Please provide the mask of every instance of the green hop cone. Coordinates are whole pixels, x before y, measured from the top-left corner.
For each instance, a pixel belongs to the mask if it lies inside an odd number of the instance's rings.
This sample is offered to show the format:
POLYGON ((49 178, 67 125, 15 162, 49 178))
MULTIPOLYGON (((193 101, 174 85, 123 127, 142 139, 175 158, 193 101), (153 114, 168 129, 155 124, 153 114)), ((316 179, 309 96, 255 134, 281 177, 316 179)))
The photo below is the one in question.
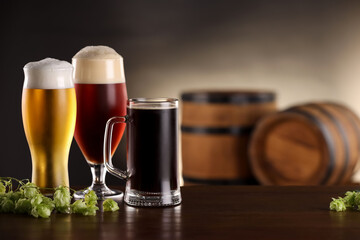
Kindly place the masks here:
POLYGON ((19 192, 12 192, 12 191, 5 194, 9 197, 8 198, 15 202, 22 198, 24 198, 24 197, 23 193, 19 192))
POLYGON ((357 206, 360 205, 360 192, 355 191, 354 194, 354 201, 353 205, 357 206))
POLYGON ((56 188, 54 195, 54 200, 55 208, 58 212, 63 213, 70 213, 71 211, 70 207, 71 197, 70 192, 68 188, 64 186, 60 186, 56 188))
POLYGON ((40 192, 39 193, 39 188, 33 183, 32 183, 29 182, 24 185, 20 187, 20 192, 22 192, 26 198, 32 198, 39 194, 40 192))
POLYGON ((96 193, 92 190, 89 191, 89 192, 85 194, 85 203, 88 205, 96 205, 97 203, 98 198, 97 197, 96 193))
POLYGON ((15 205, 15 213, 23 214, 27 213, 30 214, 32 209, 31 201, 30 199, 22 198, 18 200, 15 205))
POLYGON ((55 208, 55 205, 53 201, 51 201, 53 200, 49 198, 42 195, 41 194, 42 198, 42 203, 40 204, 43 204, 47 206, 51 211, 55 208))
POLYGON ((336 211, 338 212, 347 210, 346 209, 345 203, 343 199, 344 198, 339 197, 338 199, 332 198, 332 202, 330 202, 330 210, 336 211))
POLYGON ((7 213, 11 213, 15 211, 15 205, 14 201, 9 198, 6 198, 2 200, 0 207, 0 212, 7 213))
POLYGON ((119 206, 118 206, 117 202, 116 202, 112 199, 106 199, 103 203, 103 211, 115 211, 119 210, 119 206))
POLYGON ((86 215, 94 216, 96 215, 96 211, 100 209, 95 205, 91 205, 87 206, 85 213, 84 211, 83 214, 83 215, 88 216, 86 215))
POLYGON ((74 202, 71 206, 71 209, 73 213, 79 213, 85 215, 96 215, 96 212, 99 208, 96 206, 97 202, 97 197, 94 191, 90 191, 86 194, 85 195, 85 199, 78 200, 74 202))
POLYGON ((2 202, 2 201, 6 199, 7 199, 7 194, 2 193, 2 195, 0 192, 0 206, 2 202))
POLYGON ((78 213, 83 214, 86 210, 87 206, 83 199, 79 199, 81 200, 77 200, 72 204, 71 205, 71 209, 73 213, 78 213))
POLYGON ((37 218, 40 216, 40 217, 44 218, 48 218, 51 214, 52 210, 51 209, 47 204, 43 203, 39 204, 32 208, 31 213, 31 215, 37 218))
POLYGON ((4 184, 1 182, 0 183, 0 194, 4 194, 6 192, 6 188, 4 184))
POLYGON ((48 218, 51 214, 51 213, 55 206, 53 202, 50 198, 46 197, 39 193, 37 195, 30 200, 32 206, 31 215, 35 217, 39 217, 39 216, 43 218, 48 218))
POLYGON ((343 199, 344 203, 347 208, 351 208, 355 205, 355 201, 356 193, 355 191, 348 191, 345 193, 345 197, 343 199))
POLYGON ((43 199, 41 194, 38 194, 32 198, 31 199, 31 205, 34 207, 38 205, 42 202, 43 199))

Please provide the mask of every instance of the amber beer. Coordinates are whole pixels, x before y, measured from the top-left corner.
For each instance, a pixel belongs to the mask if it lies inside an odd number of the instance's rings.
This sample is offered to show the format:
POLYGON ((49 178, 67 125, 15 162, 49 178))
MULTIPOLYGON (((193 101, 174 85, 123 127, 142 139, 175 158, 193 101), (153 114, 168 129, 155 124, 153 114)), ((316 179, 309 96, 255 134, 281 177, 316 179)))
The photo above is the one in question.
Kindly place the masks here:
MULTIPOLYGON (((126 115, 127 93, 126 89, 123 62, 123 58, 112 48, 105 46, 89 46, 82 49, 73 57, 72 61, 74 68, 74 79, 77 102, 77 117, 74 137, 92 171, 93 183, 87 190, 76 192, 74 196, 77 198, 83 198, 85 193, 90 190, 94 190, 99 198, 114 197, 120 197, 122 193, 114 190, 110 190, 105 184, 105 176, 106 172, 104 166, 103 153, 104 131, 107 120, 113 116, 121 116, 126 115)), ((125 124, 119 124, 114 128, 112 146, 112 155, 119 144, 124 132, 125 124)))
POLYGON ((69 63, 52 59, 45 59, 41 61, 27 64, 24 68, 25 75, 25 79, 22 97, 22 112, 24 129, 30 150, 32 161, 32 182, 36 183, 39 187, 55 187, 61 184, 69 186, 68 169, 68 156, 74 132, 76 117, 76 99, 75 92, 72 81, 72 67, 69 63))
MULTIPOLYGON (((103 84, 82 84, 76 83, 75 86, 78 106, 75 136, 77 142, 85 157, 89 164, 103 164, 103 138, 106 121, 113 116, 121 116, 126 115, 126 107, 127 96, 125 83, 103 84)), ((112 152, 113 154, 122 137, 125 128, 125 124, 122 124, 115 127, 113 135, 112 148, 112 152)))

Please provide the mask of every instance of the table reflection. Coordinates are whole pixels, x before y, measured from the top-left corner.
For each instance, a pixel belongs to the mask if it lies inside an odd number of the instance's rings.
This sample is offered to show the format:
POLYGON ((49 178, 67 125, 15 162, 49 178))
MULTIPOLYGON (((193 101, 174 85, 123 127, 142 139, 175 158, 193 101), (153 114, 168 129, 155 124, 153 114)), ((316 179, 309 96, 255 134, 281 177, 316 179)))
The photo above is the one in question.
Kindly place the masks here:
POLYGON ((125 218, 125 222, 126 226, 125 231, 126 238, 131 239, 136 239, 147 236, 151 236, 155 239, 181 239, 181 229, 182 225, 181 218, 181 205, 169 208, 135 208, 130 206, 124 205, 125 218))
MULTIPOLYGON (((67 214, 53 213, 49 219, 35 218, 26 215, 6 214, 1 215, 2 219, 7 221, 0 221, 0 229, 7 229, 7 235, 6 239, 18 239, 22 236, 26 236, 26 239, 48 239, 50 238, 56 240, 71 239, 142 239, 146 238, 155 239, 181 239, 183 223, 182 220, 182 209, 181 205, 167 208, 136 208, 128 206, 119 201, 120 210, 113 212, 106 212, 98 211, 96 216, 84 216, 80 214, 67 214)), ((101 201, 98 206, 101 206, 101 201)))

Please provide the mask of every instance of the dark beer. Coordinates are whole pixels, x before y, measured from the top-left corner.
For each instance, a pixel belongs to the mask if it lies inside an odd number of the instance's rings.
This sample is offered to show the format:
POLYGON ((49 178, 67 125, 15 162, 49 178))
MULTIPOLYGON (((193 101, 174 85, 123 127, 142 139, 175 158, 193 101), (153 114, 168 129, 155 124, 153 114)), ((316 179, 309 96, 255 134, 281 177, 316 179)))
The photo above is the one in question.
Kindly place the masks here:
MULTIPOLYGON (((77 116, 74 136, 80 148, 88 163, 93 164, 103 164, 103 151, 104 131, 107 120, 113 116, 122 116, 126 114, 127 92, 125 82, 124 83, 102 84, 86 84, 76 83, 75 86, 77 102, 77 116)), ((115 126, 114 127, 112 142, 112 152, 113 154, 122 137, 126 124, 122 123, 115 126)))
POLYGON ((177 141, 177 108, 162 109, 150 108, 142 108, 140 107, 127 109, 129 118, 127 131, 128 143, 127 160, 128 170, 130 174, 129 184, 131 189, 144 192, 168 192, 179 188, 178 182, 177 141))

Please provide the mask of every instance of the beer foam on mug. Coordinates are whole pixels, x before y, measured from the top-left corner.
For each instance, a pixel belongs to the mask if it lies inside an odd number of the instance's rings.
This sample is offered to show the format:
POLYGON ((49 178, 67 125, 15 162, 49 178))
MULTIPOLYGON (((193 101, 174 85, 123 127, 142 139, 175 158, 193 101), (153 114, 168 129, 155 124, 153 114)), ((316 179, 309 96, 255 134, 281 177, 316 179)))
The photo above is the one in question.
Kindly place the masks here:
POLYGON ((105 46, 87 46, 79 51, 73 58, 72 61, 74 68, 74 83, 93 84, 103 84, 120 83, 124 83, 125 79, 123 63, 123 58, 113 49, 109 47, 105 46))
POLYGON ((71 64, 65 61, 61 61, 56 59, 51 58, 47 58, 40 61, 27 63, 23 68, 25 76, 24 84, 23 88, 34 89, 57 89, 74 88, 73 84, 72 77, 73 68, 71 64))

